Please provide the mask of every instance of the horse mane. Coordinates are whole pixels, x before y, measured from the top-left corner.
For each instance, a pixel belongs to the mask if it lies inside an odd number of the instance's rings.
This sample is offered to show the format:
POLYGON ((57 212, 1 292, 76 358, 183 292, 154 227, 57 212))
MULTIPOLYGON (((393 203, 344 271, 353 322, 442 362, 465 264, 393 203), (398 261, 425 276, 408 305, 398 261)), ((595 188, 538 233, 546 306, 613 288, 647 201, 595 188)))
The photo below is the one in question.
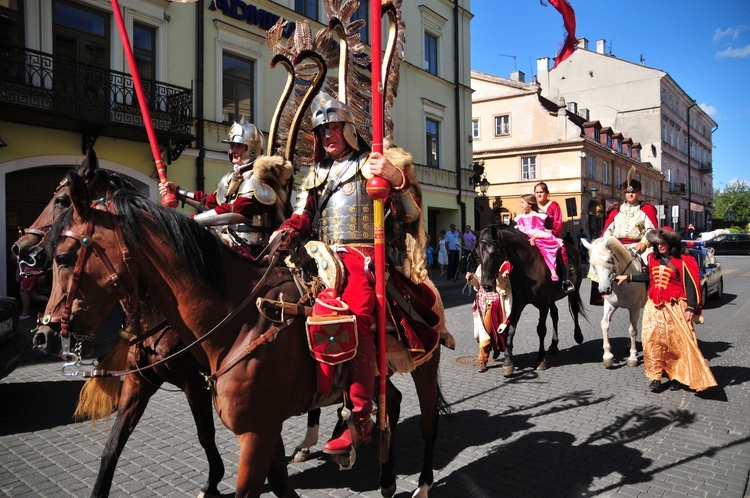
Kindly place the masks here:
MULTIPOLYGON (((151 230, 161 237, 183 261, 190 275, 210 285, 223 294, 225 290, 221 261, 223 245, 214 231, 205 229, 183 212, 160 206, 149 199, 133 187, 115 191, 112 198, 119 226, 126 244, 133 252, 139 250, 143 244, 142 230, 151 230)), ((69 209, 56 220, 48 234, 46 245, 47 254, 52 255, 62 236, 62 231, 70 224, 74 209, 69 209)))
POLYGON ((489 226, 489 231, 482 236, 489 239, 485 241, 492 243, 497 242, 498 247, 502 248, 505 254, 505 257, 511 258, 515 256, 516 251, 508 251, 502 244, 518 244, 522 247, 529 246, 528 241, 528 237, 522 232, 506 224, 503 223, 489 226))
POLYGON ((158 233, 182 259, 191 275, 211 285, 223 294, 226 289, 221 265, 223 245, 215 231, 205 229, 185 213, 156 204, 138 191, 128 190, 117 190, 113 196, 113 202, 122 234, 128 246, 137 249, 141 247, 142 239, 141 234, 144 229, 158 233))
POLYGON ((616 266, 617 273, 624 271, 625 268, 634 258, 633 254, 615 237, 609 235, 606 241, 606 246, 612 253, 617 263, 616 266))

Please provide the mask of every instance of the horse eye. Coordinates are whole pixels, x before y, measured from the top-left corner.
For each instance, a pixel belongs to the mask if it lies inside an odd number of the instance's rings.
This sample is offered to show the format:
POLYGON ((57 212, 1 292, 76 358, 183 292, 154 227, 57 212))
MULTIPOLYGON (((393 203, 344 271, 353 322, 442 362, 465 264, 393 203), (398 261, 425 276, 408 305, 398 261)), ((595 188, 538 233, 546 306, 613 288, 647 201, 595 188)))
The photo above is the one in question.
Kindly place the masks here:
POLYGON ((607 263, 610 264, 614 264, 614 260, 613 258, 609 258, 608 260, 607 258, 607 263))
POLYGON ((69 266, 72 259, 70 255, 66 254, 57 254, 55 257, 55 261, 58 266, 61 267, 69 266))
POLYGON ((71 200, 69 195, 65 194, 57 197, 55 201, 55 206, 60 206, 66 208, 70 207, 71 203, 71 200))

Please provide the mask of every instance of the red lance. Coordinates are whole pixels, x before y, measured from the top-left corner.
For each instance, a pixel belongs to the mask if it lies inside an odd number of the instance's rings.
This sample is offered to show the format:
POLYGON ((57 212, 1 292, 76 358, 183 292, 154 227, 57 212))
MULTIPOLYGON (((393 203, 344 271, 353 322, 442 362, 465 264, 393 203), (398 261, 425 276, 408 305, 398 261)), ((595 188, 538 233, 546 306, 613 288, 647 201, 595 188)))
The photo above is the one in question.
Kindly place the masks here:
MULTIPOLYGON (((165 183, 167 179, 166 171, 164 167, 150 115, 148 108, 148 104, 146 100, 129 39, 122 16, 118 0, 111 0, 112 6, 119 30, 126 57, 131 73, 132 78, 144 124, 146 129, 151 150, 155 163, 157 172, 161 183, 165 183)), ((174 194, 166 194, 161 199, 162 205, 173 208, 178 206, 178 200, 174 194)))
MULTIPOLYGON (((386 390, 387 370, 385 336, 386 314, 385 285, 385 245, 384 202, 390 193, 391 185, 385 178, 374 176, 367 182, 367 191, 374 200, 374 211, 373 215, 374 227, 376 315, 379 379, 378 390, 378 413, 377 420, 380 437, 379 457, 382 463, 387 459, 387 427, 386 390)), ((370 1, 371 51, 372 139, 372 151, 383 153, 383 115, 382 58, 381 1, 370 1)))

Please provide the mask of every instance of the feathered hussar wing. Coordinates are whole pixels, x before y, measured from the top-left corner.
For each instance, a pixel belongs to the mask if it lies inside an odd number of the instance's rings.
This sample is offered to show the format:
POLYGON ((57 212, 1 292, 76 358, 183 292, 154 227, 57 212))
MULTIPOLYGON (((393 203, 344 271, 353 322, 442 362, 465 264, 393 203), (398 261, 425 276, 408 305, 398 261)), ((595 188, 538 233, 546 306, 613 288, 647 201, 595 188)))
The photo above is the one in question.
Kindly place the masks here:
POLYGON ((325 0, 324 3, 324 8, 329 19, 333 19, 334 17, 338 17, 338 13, 340 12, 341 6, 341 0, 325 0))
POLYGON ((277 46, 282 38, 283 34, 283 29, 286 25, 286 21, 282 18, 277 20, 275 25, 270 28, 266 31, 266 42, 269 48, 272 53, 276 53, 277 46))
POLYGON ((389 33, 384 60, 384 72, 382 80, 384 84, 384 142, 392 142, 394 125, 391 111, 396 99, 400 76, 400 62, 404 58, 405 36, 405 24, 401 17, 401 0, 394 0, 383 4, 383 8, 389 20, 389 33))
MULTIPOLYGON (((344 4, 339 6, 338 10, 337 18, 348 21, 350 20, 353 14, 355 14, 360 5, 358 0, 347 0, 344 4)), ((357 32, 360 28, 357 28, 357 32)), ((364 25, 364 20, 362 22, 364 25)), ((331 16, 328 17, 331 18, 331 16)))
MULTIPOLYGON (((364 142, 371 142, 371 80, 370 69, 371 59, 361 38, 360 32, 367 22, 363 19, 351 21, 359 6, 358 0, 324 0, 324 7, 329 19, 329 26, 335 27, 321 29, 313 36, 308 21, 298 21, 293 34, 284 46, 282 42, 284 24, 280 22, 267 32, 267 43, 273 54, 283 55, 294 62, 294 88, 278 120, 278 150, 284 150, 291 130, 298 129, 296 147, 293 160, 296 167, 312 162, 314 141, 309 112, 302 114, 296 112, 300 105, 305 106, 305 96, 321 77, 320 60, 325 61, 325 79, 320 89, 347 103, 352 111, 357 129, 364 142), (320 58, 311 63, 308 58, 299 60, 299 54, 314 52, 320 58), (339 57, 341 49, 347 51, 344 58, 339 57), (343 88, 346 94, 339 96, 339 88, 343 88), (340 67, 340 60, 344 60, 346 67, 340 67)), ((383 72, 385 141, 392 141, 393 127, 391 109, 395 101, 399 79, 399 62, 403 58, 404 34, 404 25, 400 15, 401 0, 380 2, 388 16, 390 26, 388 43, 392 50, 385 55, 383 72)))

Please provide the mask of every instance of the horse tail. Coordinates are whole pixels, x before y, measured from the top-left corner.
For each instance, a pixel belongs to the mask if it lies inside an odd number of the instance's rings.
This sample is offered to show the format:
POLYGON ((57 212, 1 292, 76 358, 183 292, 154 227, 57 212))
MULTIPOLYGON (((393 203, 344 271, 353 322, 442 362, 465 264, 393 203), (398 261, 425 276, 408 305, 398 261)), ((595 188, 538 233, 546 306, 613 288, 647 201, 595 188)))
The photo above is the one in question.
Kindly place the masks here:
MULTIPOLYGON (((121 384, 119 377, 97 377, 89 378, 85 383, 79 395, 79 400, 73 417, 77 420, 90 419, 95 426, 97 420, 109 417, 118 405, 121 384)), ((123 338, 119 338, 109 349, 99 363, 98 368, 102 370, 121 370, 126 366, 130 342, 123 338)))
POLYGON ((444 415, 449 420, 453 420, 451 406, 446 400, 443 395, 443 394, 438 381, 437 392, 437 407, 439 415, 444 415))
POLYGON ((574 293, 568 296, 568 305, 571 316, 579 315, 584 318, 588 323, 589 319, 583 304, 579 287, 574 293))

